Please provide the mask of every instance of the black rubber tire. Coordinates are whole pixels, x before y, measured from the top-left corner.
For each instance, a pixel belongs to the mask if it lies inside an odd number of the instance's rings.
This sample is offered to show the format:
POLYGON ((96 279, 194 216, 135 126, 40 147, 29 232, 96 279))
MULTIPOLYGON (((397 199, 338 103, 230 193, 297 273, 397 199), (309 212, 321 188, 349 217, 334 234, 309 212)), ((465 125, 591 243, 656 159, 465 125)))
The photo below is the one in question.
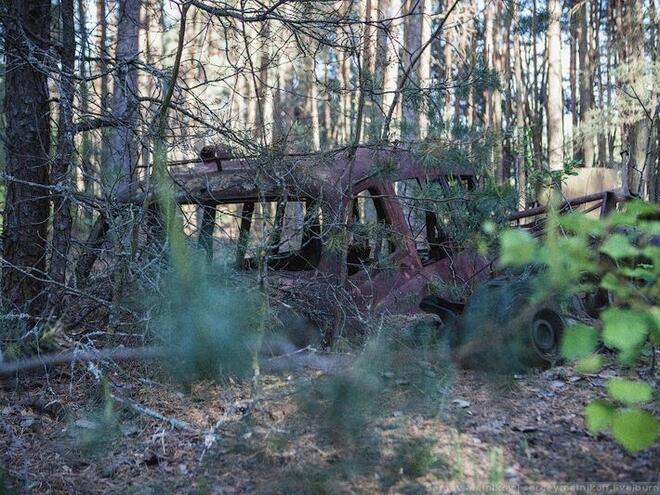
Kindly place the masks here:
POLYGON ((461 323, 458 351, 459 359, 464 366, 491 372, 504 373, 519 373, 531 368, 546 368, 559 360, 559 349, 564 323, 558 308, 551 301, 541 305, 531 303, 533 288, 530 278, 512 280, 504 279, 495 279, 485 284, 476 291, 467 303, 461 323))

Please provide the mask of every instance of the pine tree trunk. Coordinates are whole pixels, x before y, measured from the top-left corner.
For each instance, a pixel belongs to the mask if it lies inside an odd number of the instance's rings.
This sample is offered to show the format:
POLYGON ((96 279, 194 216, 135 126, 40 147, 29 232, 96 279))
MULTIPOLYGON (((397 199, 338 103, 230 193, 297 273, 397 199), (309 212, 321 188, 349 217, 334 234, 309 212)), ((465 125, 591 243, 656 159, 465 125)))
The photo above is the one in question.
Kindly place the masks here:
MULTIPOLYGON (((399 36, 400 22, 397 18, 401 16, 401 0, 380 0, 379 4, 380 6, 379 10, 381 19, 388 19, 383 35, 380 39, 378 62, 383 64, 379 67, 383 75, 381 108, 383 116, 387 115, 394 101, 400 63, 399 56, 400 34, 399 36)), ((399 119, 395 118, 392 123, 392 130, 390 133, 391 138, 397 139, 399 135, 398 133, 399 119)))
MULTIPOLYGON (((425 139, 429 131, 428 106, 428 101, 429 97, 428 92, 431 85, 431 63, 432 51, 430 46, 422 52, 418 62, 419 70, 420 99, 418 113, 419 139, 425 139)), ((431 36, 432 32, 431 27, 431 0, 423 0, 420 5, 420 10, 421 34, 420 39, 422 44, 426 43, 431 36)))
MULTIPOLYGON (((641 196, 645 196, 645 176, 648 140, 650 131, 648 118, 643 117, 630 125, 627 138, 630 155, 628 175, 630 191, 641 196)), ((644 44, 642 7, 639 0, 626 5, 626 34, 628 62, 633 65, 644 65, 644 44)))
MULTIPOLYGON (((588 8, 589 4, 585 0, 579 10, 580 33, 579 46, 580 84, 580 123, 584 126, 588 125, 588 115, 592 108, 593 70, 591 43, 591 29, 588 8)), ((588 129, 583 134, 581 158, 585 167, 592 167, 594 162, 593 132, 588 129)))
MULTIPOLYGON (((492 152, 495 177, 498 182, 503 181, 504 177, 502 145, 502 95, 500 87, 495 87, 492 92, 492 100, 491 113, 489 117, 491 130, 496 136, 492 152)), ((502 55, 500 46, 501 30, 502 5, 499 0, 494 3, 495 15, 493 27, 492 52, 492 68, 498 75, 502 84, 505 84, 502 62, 502 55)))
MULTIPOLYGON (((452 112, 453 107, 451 90, 449 88, 453 83, 453 47, 456 43, 456 30, 452 29, 445 32, 443 48, 443 59, 444 77, 447 87, 444 92, 444 98, 443 121, 445 127, 449 127, 453 119, 452 112)), ((459 99, 457 90, 454 93, 455 102, 459 99)), ((450 21, 454 21, 453 17, 450 21)))
MULTIPOLYGON (((59 108, 57 142, 56 154, 51 173, 51 183, 57 187, 57 192, 53 196, 53 225, 52 250, 49 270, 51 279, 58 284, 52 295, 57 295, 61 293, 60 285, 66 285, 66 272, 72 225, 71 204, 69 196, 73 191, 71 177, 74 146, 73 110, 75 53, 76 49, 73 0, 61 0, 60 9, 62 32, 62 42, 61 61, 59 79, 59 108)), ((61 297, 55 297, 56 306, 61 305, 61 297)))
POLYGON ((579 121, 577 86, 577 63, 578 49, 577 44, 580 37, 579 33, 581 28, 579 25, 579 19, 575 9, 576 0, 571 0, 570 19, 570 55, 569 80, 571 103, 573 154, 573 158, 580 156, 580 148, 577 136, 579 121))
MULTIPOLYGON (((333 139, 332 106, 332 96, 329 85, 330 77, 330 51, 329 47, 326 47, 324 57, 324 65, 323 86, 325 93, 323 100, 323 121, 324 125, 323 127, 324 143, 325 148, 330 148, 335 144, 333 139)), ((275 112, 276 120, 279 118, 277 112, 275 112)))
POLYGON ((112 114, 121 119, 121 124, 111 130, 109 138, 109 161, 108 172, 109 186, 113 187, 119 193, 127 193, 130 189, 134 170, 137 160, 139 143, 135 136, 139 113, 137 96, 139 92, 138 81, 138 73, 134 64, 139 52, 139 36, 141 0, 120 0, 118 10, 118 20, 116 53, 115 57, 117 66, 115 77, 112 106, 112 114))
MULTIPOLYGON (((102 114, 108 113, 110 101, 110 80, 108 72, 109 51, 108 46, 108 25, 106 5, 106 0, 97 0, 96 7, 96 20, 99 27, 99 36, 97 49, 98 65, 98 72, 100 72, 99 105, 102 114)), ((101 130, 101 140, 98 159, 102 175, 106 173, 110 157, 109 142, 108 143, 109 133, 107 129, 101 130)))
MULTIPOLYGON (((80 111, 83 116, 87 116, 89 112, 89 91, 87 79, 88 77, 88 65, 87 58, 89 55, 89 44, 87 26, 87 17, 86 4, 85 0, 78 0, 80 48, 79 72, 81 80, 79 88, 80 111)), ((92 162, 92 144, 89 132, 82 133, 81 141, 80 158, 83 188, 86 195, 94 195, 94 168, 92 162)), ((92 220, 92 213, 90 209, 85 209, 83 214, 87 224, 91 226, 92 220)))
POLYGON ((563 167, 563 148, 562 125, 563 108, 562 89, 560 21, 561 17, 561 4, 559 0, 548 0, 547 56, 548 60, 547 77, 547 97, 546 101, 547 113, 548 166, 551 171, 561 171, 563 167))
POLYGON ((46 265, 46 249, 49 209, 48 191, 44 188, 48 183, 48 166, 50 142, 47 73, 45 66, 47 45, 50 33, 50 0, 18 0, 11 2, 2 18, 4 34, 6 64, 4 112, 7 124, 6 131, 6 194, 3 225, 2 295, 11 310, 27 311, 37 315, 43 308, 45 300, 43 277, 46 265), (32 63, 25 63, 29 57, 32 63))
MULTIPOLYGON (((605 88, 603 82, 603 68, 600 62, 601 58, 601 50, 600 35, 602 11, 601 12, 600 0, 592 0, 593 26, 594 39, 593 40, 593 58, 596 62, 597 66, 597 80, 599 99, 599 107, 601 111, 605 108, 606 103, 605 98, 605 88)), ((598 167, 605 167, 607 163, 607 141, 605 129, 600 128, 597 135, 597 143, 598 157, 596 161, 598 167)), ((606 66, 605 70, 609 70, 606 66)))
POLYGON ((307 112, 309 116, 309 124, 311 132, 311 146, 313 150, 319 150, 321 145, 320 121, 319 119, 318 102, 317 85, 315 73, 315 67, 314 58, 307 56, 305 59, 306 67, 307 87, 307 112))
POLYGON ((516 28, 514 36, 514 53, 515 65, 514 69, 516 90, 515 101, 516 112, 515 121, 515 134, 516 138, 515 143, 516 150, 515 155, 515 160, 516 180, 518 188, 518 206, 521 210, 526 208, 526 197, 527 179, 525 157, 525 106, 527 98, 525 85, 523 81, 522 56, 520 33, 518 26, 518 15, 515 6, 512 14, 516 28))
POLYGON ((362 35, 362 50, 361 54, 360 67, 363 85, 359 90, 365 92, 364 108, 362 116, 363 122, 361 126, 361 136, 357 137, 360 143, 365 139, 369 140, 373 134, 372 130, 374 99, 375 77, 375 45, 376 37, 374 31, 373 22, 376 18, 376 10, 377 0, 365 0, 364 5, 364 11, 360 13, 360 17, 365 20, 362 35))
MULTIPOLYGON (((484 15, 484 51, 483 56, 484 62, 489 70, 493 70, 493 40, 494 6, 494 2, 488 2, 484 15)), ((490 128, 491 126, 492 110, 492 87, 486 86, 483 92, 484 110, 483 119, 485 127, 490 128)))
MULTIPOLYGON (((420 63, 411 69, 407 82, 403 87, 402 104, 402 140, 407 141, 414 141, 420 139, 420 107, 419 103, 420 73, 420 63)), ((422 45, 422 26, 425 0, 406 0, 406 15, 404 27, 404 36, 405 46, 403 60, 403 65, 407 68, 414 56, 420 49, 422 45)))

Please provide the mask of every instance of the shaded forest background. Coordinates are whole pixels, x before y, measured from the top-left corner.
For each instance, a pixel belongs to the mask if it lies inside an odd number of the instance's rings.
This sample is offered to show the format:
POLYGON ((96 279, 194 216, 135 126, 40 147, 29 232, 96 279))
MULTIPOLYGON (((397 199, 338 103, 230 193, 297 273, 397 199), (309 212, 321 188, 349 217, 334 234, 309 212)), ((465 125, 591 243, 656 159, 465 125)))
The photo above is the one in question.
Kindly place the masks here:
POLYGON ((400 143, 404 146, 429 149, 447 161, 468 161, 493 181, 516 188, 520 207, 534 205, 548 172, 585 167, 606 167, 618 170, 634 195, 656 201, 659 193, 658 155, 658 7, 655 0, 444 1, 416 0, 213 2, 41 0, 5 2, 2 9, 4 119, 3 194, 3 295, 21 312, 27 302, 37 313, 47 302, 43 291, 46 281, 61 289, 70 286, 72 245, 84 240, 98 216, 99 202, 131 190, 132 184, 150 174, 158 141, 170 160, 194 157, 206 145, 221 145, 232 154, 311 152, 361 144, 400 143), (25 282, 27 273, 38 281, 25 282))
MULTIPOLYGON (((201 493, 228 473, 237 473, 232 485, 250 491, 256 480, 275 493, 334 491, 357 472, 365 492, 385 489, 435 472, 434 488, 446 482, 537 482, 539 479, 657 481, 658 201, 660 199, 660 20, 659 0, 5 0, 0 7, 0 427, 9 486, 91 491, 112 483, 119 493, 128 486, 153 486, 153 467, 160 467, 182 491, 194 480, 201 493), (449 203, 455 191, 439 191, 420 212, 453 215, 450 241, 496 260, 504 276, 468 295, 466 287, 441 287, 474 297, 477 313, 438 323, 438 315, 393 315, 356 309, 349 301, 349 243, 369 222, 354 226, 349 204, 360 205, 350 186, 331 226, 329 207, 310 220, 300 200, 296 212, 300 236, 312 225, 325 251, 343 257, 331 292, 299 291, 331 308, 329 353, 319 352, 321 333, 328 330, 287 311, 296 307, 269 279, 268 255, 285 243, 275 225, 286 215, 285 192, 274 201, 255 195, 242 205, 196 204, 193 198, 180 208, 167 194, 176 170, 195 170, 201 157, 258 157, 252 164, 284 183, 303 169, 285 157, 303 157, 320 168, 341 150, 350 165, 359 148, 409 150, 426 166, 474 171, 455 207, 449 203), (525 312, 508 303, 532 296, 570 314, 565 340, 554 342, 567 366, 521 375, 508 350, 519 345, 525 312), (608 195, 598 195, 596 208, 606 209, 607 200, 627 201, 608 217, 542 214, 549 189, 568 191, 568 179, 609 174, 621 189, 608 195), (238 233, 233 254, 208 263, 202 233, 217 240, 258 210, 261 228, 254 228, 254 259, 249 260, 238 233), (462 370, 457 355, 475 342, 483 375, 462 370), (525 228, 507 231, 513 210, 533 208, 525 228), (314 333, 315 340, 293 345, 286 332, 314 333), (120 460, 108 468, 95 462, 100 451, 120 460), (464 348, 448 340, 467 328, 464 348), (48 380, 29 377, 31 371, 48 373, 48 380)), ((379 245, 388 233, 374 213, 379 245)), ((391 186, 404 208, 407 193, 391 186)), ((0 466, 0 491, 5 487, 5 470, 0 466)), ((429 292, 447 281, 429 281, 429 292)))

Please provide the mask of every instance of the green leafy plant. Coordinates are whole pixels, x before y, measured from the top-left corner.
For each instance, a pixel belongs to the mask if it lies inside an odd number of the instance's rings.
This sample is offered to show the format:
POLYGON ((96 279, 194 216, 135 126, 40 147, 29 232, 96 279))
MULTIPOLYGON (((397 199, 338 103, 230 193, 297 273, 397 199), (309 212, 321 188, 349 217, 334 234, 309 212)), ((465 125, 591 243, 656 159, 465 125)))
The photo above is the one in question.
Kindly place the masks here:
POLYGON ((509 268, 532 264, 538 267, 537 297, 557 296, 578 298, 587 303, 599 296, 601 304, 591 308, 598 319, 591 323, 575 323, 567 328, 562 338, 561 351, 563 358, 575 363, 579 372, 596 373, 610 360, 627 371, 629 378, 609 378, 607 384, 607 400, 590 402, 585 409, 585 421, 588 429, 594 433, 609 429, 618 443, 631 453, 650 447, 658 437, 658 419, 648 410, 655 399, 652 387, 633 372, 654 351, 654 347, 660 340, 660 308, 657 304, 660 299, 660 247, 656 244, 660 231, 660 209, 658 205, 641 202, 629 202, 603 220, 576 213, 566 215, 548 214, 545 238, 539 241, 523 230, 506 231, 500 236, 501 264, 509 268), (611 353, 597 352, 602 345, 611 353))

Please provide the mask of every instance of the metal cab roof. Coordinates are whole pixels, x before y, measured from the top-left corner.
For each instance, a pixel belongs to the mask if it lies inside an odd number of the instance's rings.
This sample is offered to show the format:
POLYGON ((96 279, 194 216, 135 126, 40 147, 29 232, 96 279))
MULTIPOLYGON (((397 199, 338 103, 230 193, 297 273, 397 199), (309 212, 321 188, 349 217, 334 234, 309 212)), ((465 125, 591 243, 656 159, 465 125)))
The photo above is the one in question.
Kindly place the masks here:
MULTIPOLYGON (((332 197, 347 191, 349 186, 349 175, 354 188, 359 188, 360 183, 381 176, 386 181, 395 181, 414 177, 450 175, 465 176, 475 176, 475 171, 467 167, 438 163, 425 163, 409 150, 391 147, 385 148, 373 148, 364 146, 357 148, 352 157, 349 149, 345 149, 321 153, 292 155, 265 155, 257 157, 215 158, 206 160, 171 162, 168 168, 172 180, 171 191, 174 198, 179 204, 232 203, 255 199, 267 200, 279 197, 285 193, 290 196, 302 198, 332 197), (354 166, 350 172, 351 159, 354 166)), ((142 202, 146 194, 153 194, 146 190, 146 182, 140 182, 134 186, 134 193, 130 195, 130 202, 142 202)))

